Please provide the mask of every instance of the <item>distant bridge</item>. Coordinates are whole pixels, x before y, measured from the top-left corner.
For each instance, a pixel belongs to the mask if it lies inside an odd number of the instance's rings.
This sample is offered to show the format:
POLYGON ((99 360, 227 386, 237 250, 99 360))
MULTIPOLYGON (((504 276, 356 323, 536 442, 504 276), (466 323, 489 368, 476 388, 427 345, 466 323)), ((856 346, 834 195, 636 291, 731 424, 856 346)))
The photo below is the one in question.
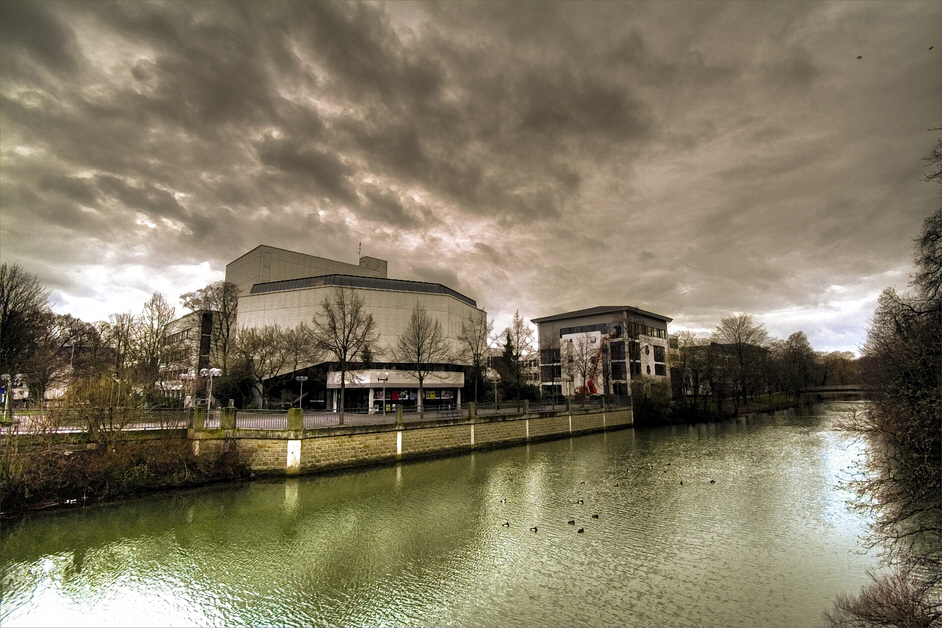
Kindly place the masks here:
POLYGON ((838 398, 861 397, 865 396, 869 389, 861 384, 851 384, 847 385, 830 385, 809 387, 802 392, 803 395, 816 395, 822 398, 838 398))

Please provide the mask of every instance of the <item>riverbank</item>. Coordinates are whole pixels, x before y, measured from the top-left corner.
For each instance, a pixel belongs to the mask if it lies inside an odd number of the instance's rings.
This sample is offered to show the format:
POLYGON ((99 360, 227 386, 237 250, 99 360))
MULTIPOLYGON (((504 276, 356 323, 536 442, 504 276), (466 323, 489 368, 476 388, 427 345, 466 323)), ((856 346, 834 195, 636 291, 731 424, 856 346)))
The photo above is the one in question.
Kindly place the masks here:
POLYGON ((670 405, 636 404, 634 410, 636 426, 657 426, 719 422, 744 417, 767 414, 791 409, 797 410, 809 404, 804 399, 776 393, 770 397, 766 395, 751 397, 745 402, 741 402, 737 411, 730 400, 725 400, 720 409, 713 399, 708 399, 695 405, 682 405, 672 401, 670 405))
POLYGON ((471 407, 466 417, 386 424, 348 425, 307 429, 300 409, 289 411, 285 429, 239 429, 235 409, 225 409, 217 426, 207 427, 204 412, 197 411, 188 430, 128 432, 109 446, 102 446, 87 433, 5 435, 0 481, 0 509, 5 517, 25 513, 31 509, 102 502, 158 491, 261 476, 286 476, 327 472, 520 444, 630 427, 634 423, 631 407, 604 407, 598 407, 532 412, 499 416, 477 416, 471 407))
POLYGON ((236 451, 220 451, 197 457, 186 438, 165 438, 117 441, 113 447, 84 448, 83 443, 68 443, 48 435, 43 437, 30 437, 26 452, 9 451, 15 447, 8 435, 5 445, 0 486, 0 513, 4 518, 20 516, 32 511, 113 501, 151 493, 183 488, 192 488, 219 482, 242 480, 251 477, 251 471, 236 451))

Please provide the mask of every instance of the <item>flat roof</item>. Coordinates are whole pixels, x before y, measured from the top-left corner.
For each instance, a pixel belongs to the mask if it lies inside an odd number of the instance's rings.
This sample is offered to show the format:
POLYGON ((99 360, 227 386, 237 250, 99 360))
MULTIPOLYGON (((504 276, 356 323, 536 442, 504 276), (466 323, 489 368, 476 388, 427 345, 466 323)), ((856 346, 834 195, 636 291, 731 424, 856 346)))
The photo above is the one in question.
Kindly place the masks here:
POLYGON ((442 294, 451 296, 476 308, 476 301, 441 284, 415 281, 336 274, 269 282, 257 283, 252 286, 250 294, 254 295, 274 292, 328 286, 337 286, 432 294, 442 294))
POLYGON ((532 318, 531 322, 536 323, 551 322, 583 317, 595 316, 613 313, 618 313, 626 311, 656 319, 661 320, 667 323, 671 322, 672 318, 640 309, 632 306, 597 306, 590 308, 562 313, 539 318, 532 318))

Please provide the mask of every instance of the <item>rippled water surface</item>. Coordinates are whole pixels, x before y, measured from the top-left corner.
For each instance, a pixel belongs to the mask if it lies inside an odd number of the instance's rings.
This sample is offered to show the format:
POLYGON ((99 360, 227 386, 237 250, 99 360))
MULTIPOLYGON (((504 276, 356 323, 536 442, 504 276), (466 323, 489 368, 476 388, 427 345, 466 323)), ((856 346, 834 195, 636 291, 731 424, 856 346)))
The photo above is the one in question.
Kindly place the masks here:
POLYGON ((3 526, 0 540, 2 579, 0 622, 4 625, 438 625, 497 626, 620 625, 813 626, 836 593, 857 591, 876 559, 861 553, 857 540, 867 522, 848 511, 838 481, 859 452, 859 446, 833 428, 834 414, 830 411, 811 416, 784 416, 722 424, 628 430, 337 475, 259 482, 32 518, 3 526))

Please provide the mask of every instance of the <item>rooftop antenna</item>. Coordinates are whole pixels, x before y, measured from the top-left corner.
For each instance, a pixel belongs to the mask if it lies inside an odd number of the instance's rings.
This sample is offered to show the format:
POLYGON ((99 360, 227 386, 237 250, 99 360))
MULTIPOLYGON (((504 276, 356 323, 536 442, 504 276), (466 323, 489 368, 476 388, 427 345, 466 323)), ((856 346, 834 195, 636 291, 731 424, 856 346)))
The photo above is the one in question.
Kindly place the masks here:
POLYGON ((358 243, 358 257, 362 256, 361 255, 362 242, 358 243))

